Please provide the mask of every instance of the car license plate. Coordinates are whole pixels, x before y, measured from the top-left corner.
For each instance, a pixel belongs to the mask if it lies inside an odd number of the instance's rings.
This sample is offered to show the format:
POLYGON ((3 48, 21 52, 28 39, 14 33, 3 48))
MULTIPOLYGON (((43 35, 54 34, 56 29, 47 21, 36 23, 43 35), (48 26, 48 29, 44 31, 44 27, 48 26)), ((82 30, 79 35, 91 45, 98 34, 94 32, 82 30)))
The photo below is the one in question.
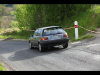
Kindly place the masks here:
POLYGON ((59 36, 53 36, 54 40, 55 39, 59 38, 59 36))
POLYGON ((55 36, 51 36, 51 39, 60 39, 61 37, 57 35, 53 35, 55 36))

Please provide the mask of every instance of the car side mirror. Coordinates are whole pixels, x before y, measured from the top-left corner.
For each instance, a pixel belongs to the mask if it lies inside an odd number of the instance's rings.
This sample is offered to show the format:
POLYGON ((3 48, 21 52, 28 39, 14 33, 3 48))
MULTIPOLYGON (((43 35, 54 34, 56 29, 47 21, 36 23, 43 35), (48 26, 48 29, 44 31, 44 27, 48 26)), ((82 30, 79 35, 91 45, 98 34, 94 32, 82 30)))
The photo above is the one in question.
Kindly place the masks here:
POLYGON ((30 35, 30 37, 33 37, 33 35, 30 35))

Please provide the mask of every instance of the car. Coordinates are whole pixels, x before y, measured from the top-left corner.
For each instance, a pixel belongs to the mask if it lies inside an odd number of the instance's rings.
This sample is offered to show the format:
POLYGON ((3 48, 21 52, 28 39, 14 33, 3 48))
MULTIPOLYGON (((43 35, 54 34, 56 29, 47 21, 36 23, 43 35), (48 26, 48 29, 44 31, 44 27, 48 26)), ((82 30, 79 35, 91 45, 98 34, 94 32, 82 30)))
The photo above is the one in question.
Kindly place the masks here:
POLYGON ((36 29, 33 34, 34 35, 30 35, 29 42, 29 48, 32 49, 36 47, 38 47, 40 52, 43 52, 45 47, 47 47, 49 50, 51 46, 63 45, 62 46, 64 47, 62 48, 67 48, 68 46, 68 42, 69 40, 67 32, 60 26, 47 26, 49 27, 44 27, 36 29))

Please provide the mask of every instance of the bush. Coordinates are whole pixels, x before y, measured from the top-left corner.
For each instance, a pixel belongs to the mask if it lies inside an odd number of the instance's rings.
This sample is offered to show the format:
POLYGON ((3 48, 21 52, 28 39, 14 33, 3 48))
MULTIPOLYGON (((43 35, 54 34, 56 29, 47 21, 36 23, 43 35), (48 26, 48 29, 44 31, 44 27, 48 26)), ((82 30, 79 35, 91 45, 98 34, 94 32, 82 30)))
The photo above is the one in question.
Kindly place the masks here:
POLYGON ((15 11, 10 11, 10 15, 13 16, 15 15, 15 11))
POLYGON ((11 26, 11 28, 18 28, 18 22, 16 21, 11 20, 11 24, 10 22, 11 26))
POLYGON ((26 29, 24 28, 31 29, 35 29, 41 27, 48 26, 57 25, 61 26, 65 23, 63 22, 68 19, 69 20, 71 19, 69 18, 75 15, 75 14, 79 14, 79 12, 84 12, 88 9, 91 8, 91 4, 21 4, 23 5, 19 5, 16 9, 16 19, 18 22, 18 27, 21 29, 26 29))

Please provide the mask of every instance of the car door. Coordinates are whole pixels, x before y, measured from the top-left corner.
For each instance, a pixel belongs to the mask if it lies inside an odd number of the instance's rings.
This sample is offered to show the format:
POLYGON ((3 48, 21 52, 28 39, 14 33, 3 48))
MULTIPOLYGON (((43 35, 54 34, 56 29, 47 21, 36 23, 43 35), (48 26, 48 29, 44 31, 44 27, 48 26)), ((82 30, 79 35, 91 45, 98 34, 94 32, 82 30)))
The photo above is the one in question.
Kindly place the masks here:
POLYGON ((32 44, 35 46, 36 45, 36 41, 38 29, 36 30, 35 31, 32 38, 31 39, 32 44))
POLYGON ((36 41, 35 45, 38 46, 38 42, 41 38, 41 31, 42 33, 41 29, 38 29, 38 31, 36 35, 36 41))

